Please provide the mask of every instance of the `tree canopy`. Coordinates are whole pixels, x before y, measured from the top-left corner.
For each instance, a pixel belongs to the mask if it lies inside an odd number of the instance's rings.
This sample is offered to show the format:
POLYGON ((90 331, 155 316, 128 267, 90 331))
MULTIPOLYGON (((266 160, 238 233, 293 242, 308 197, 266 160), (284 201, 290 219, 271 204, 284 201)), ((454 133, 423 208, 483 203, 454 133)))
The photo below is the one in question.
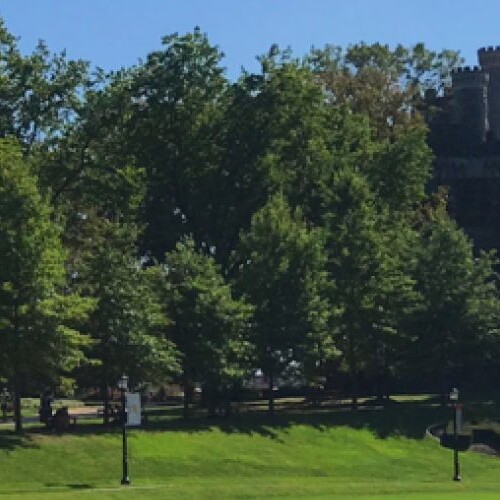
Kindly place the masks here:
POLYGON ((432 151, 427 142, 426 120, 431 113, 425 91, 444 92, 451 70, 462 61, 457 51, 434 52, 419 44, 409 47, 359 43, 343 49, 333 46, 312 50, 301 59, 275 45, 259 58, 260 69, 229 81, 223 66, 223 54, 200 29, 164 37, 161 46, 131 67, 107 73, 50 51, 41 42, 30 55, 21 54, 16 39, 0 22, 0 378, 18 395, 49 387, 102 388, 104 398, 123 370, 137 389, 174 380, 183 385, 186 416, 197 386, 212 414, 257 372, 267 377, 271 410, 274 386, 292 368, 303 385, 342 386, 355 400, 362 390, 382 397, 421 374, 429 390, 442 390, 458 379, 474 384, 481 372, 498 370, 498 285, 495 256, 480 253, 447 213, 444 192, 431 192, 432 151))

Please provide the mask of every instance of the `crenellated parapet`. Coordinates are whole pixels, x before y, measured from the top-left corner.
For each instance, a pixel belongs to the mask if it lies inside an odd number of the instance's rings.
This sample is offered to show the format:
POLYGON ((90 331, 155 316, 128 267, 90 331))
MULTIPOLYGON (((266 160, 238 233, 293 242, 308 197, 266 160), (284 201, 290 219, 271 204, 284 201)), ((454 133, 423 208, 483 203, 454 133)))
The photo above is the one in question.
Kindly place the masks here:
POLYGON ((478 56, 479 64, 486 70, 494 68, 500 68, 500 46, 489 46, 478 49, 478 56))
POLYGON ((488 99, 489 73, 478 66, 467 66, 455 69, 452 73, 452 84, 453 94, 451 120, 461 137, 460 141, 470 140, 476 143, 480 143, 485 140, 489 128, 488 119, 488 99))
POLYGON ((480 67, 478 66, 465 66, 452 71, 452 85, 453 89, 470 88, 484 88, 488 85, 489 79, 489 73, 480 67))
MULTIPOLYGON (((500 45, 483 47, 478 50, 478 57, 479 65, 459 67, 451 72, 451 88, 441 101, 444 107, 446 120, 449 126, 448 133, 454 134, 456 142, 462 146, 467 142, 469 149, 477 149, 479 144, 490 143, 500 144, 500 45)), ((440 126, 443 127, 443 121, 440 126)))

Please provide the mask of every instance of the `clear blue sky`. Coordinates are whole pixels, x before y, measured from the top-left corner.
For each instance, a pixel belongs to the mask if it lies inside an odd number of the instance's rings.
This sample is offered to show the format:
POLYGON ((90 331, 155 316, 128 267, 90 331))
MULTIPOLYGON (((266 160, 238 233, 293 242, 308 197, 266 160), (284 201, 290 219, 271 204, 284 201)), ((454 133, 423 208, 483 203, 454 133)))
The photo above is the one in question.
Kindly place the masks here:
POLYGON ((20 46, 23 52, 30 52, 40 38, 45 40, 53 52, 66 49, 69 57, 89 60, 92 64, 109 70, 132 65, 149 52, 160 47, 161 36, 174 32, 185 33, 198 24, 226 54, 224 63, 231 78, 238 76, 241 65, 250 70, 256 69, 255 56, 267 51, 273 42, 283 47, 290 45, 296 55, 304 55, 312 45, 319 46, 329 43, 345 46, 360 41, 410 45, 422 40, 430 49, 439 50, 445 48, 460 50, 468 64, 476 64, 476 49, 485 45, 500 45, 500 0, 208 0, 0 0, 0 13, 10 31, 20 38, 20 46))

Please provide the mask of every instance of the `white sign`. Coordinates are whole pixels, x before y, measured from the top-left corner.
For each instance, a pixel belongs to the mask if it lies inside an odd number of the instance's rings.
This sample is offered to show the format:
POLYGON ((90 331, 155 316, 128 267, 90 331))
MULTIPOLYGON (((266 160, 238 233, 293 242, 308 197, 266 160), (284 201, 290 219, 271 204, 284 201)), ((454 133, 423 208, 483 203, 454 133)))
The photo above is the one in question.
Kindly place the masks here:
POLYGON ((139 393, 127 393, 126 396, 127 422, 127 426, 141 426, 141 399, 139 393))

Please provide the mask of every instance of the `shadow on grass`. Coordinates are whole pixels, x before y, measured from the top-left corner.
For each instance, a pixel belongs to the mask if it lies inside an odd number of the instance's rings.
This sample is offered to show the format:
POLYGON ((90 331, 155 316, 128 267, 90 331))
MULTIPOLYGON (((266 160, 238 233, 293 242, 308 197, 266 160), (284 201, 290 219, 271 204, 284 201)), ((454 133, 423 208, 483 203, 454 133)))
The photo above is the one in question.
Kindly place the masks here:
POLYGON ((84 483, 74 483, 72 484, 68 484, 66 485, 68 488, 77 490, 84 489, 90 489, 94 487, 95 486, 90 484, 84 483))
MULTIPOLYGON (((427 403, 412 402, 391 404, 385 407, 372 405, 362 406, 356 411, 352 411, 348 405, 338 405, 318 408, 306 407, 298 408, 284 407, 271 415, 263 410, 242 411, 227 418, 222 417, 210 418, 200 411, 194 413, 191 419, 182 419, 181 409, 177 407, 154 408, 148 411, 148 423, 141 428, 141 432, 156 431, 174 432, 179 431, 193 433, 217 430, 226 433, 234 433, 263 436, 272 439, 279 439, 279 434, 296 425, 310 426, 322 431, 335 427, 343 427, 355 429, 367 429, 383 439, 398 436, 419 439, 424 438, 428 426, 435 422, 451 418, 450 409, 427 403)), ((40 428, 31 429, 28 434, 21 436, 6 432, 0 434, 0 449, 11 450, 20 446, 32 446, 32 437, 39 434, 57 437, 69 435, 83 436, 90 435, 118 435, 121 431, 120 425, 104 426, 96 422, 87 422, 82 420, 74 427, 65 433, 58 433, 40 428)))
POLYGON ((270 414, 264 411, 255 411, 237 414, 227 418, 209 418, 200 416, 185 420, 181 418, 161 419, 158 412, 157 419, 151 418, 145 430, 156 430, 198 432, 216 429, 226 433, 258 434, 270 438, 276 438, 279 431, 285 431, 295 425, 302 425, 311 426, 321 431, 334 427, 349 427, 355 429, 367 429, 373 432, 380 438, 402 436, 414 439, 421 439, 425 436, 427 427, 432 423, 450 417, 450 409, 417 403, 394 404, 387 407, 361 407, 357 411, 353 411, 347 406, 339 406, 332 408, 289 410, 280 411, 270 414))
POLYGON ((11 431, 2 430, 0 433, 0 452, 10 452, 18 448, 34 448, 38 447, 33 441, 32 435, 28 434, 16 434, 11 431))
MULTIPOLYGON (((67 488, 71 490, 85 490, 95 488, 96 485, 92 484, 84 483, 71 483, 63 485, 67 488)), ((44 486, 48 488, 55 488, 60 489, 62 485, 60 483, 50 482, 49 483, 45 483, 44 486)))

